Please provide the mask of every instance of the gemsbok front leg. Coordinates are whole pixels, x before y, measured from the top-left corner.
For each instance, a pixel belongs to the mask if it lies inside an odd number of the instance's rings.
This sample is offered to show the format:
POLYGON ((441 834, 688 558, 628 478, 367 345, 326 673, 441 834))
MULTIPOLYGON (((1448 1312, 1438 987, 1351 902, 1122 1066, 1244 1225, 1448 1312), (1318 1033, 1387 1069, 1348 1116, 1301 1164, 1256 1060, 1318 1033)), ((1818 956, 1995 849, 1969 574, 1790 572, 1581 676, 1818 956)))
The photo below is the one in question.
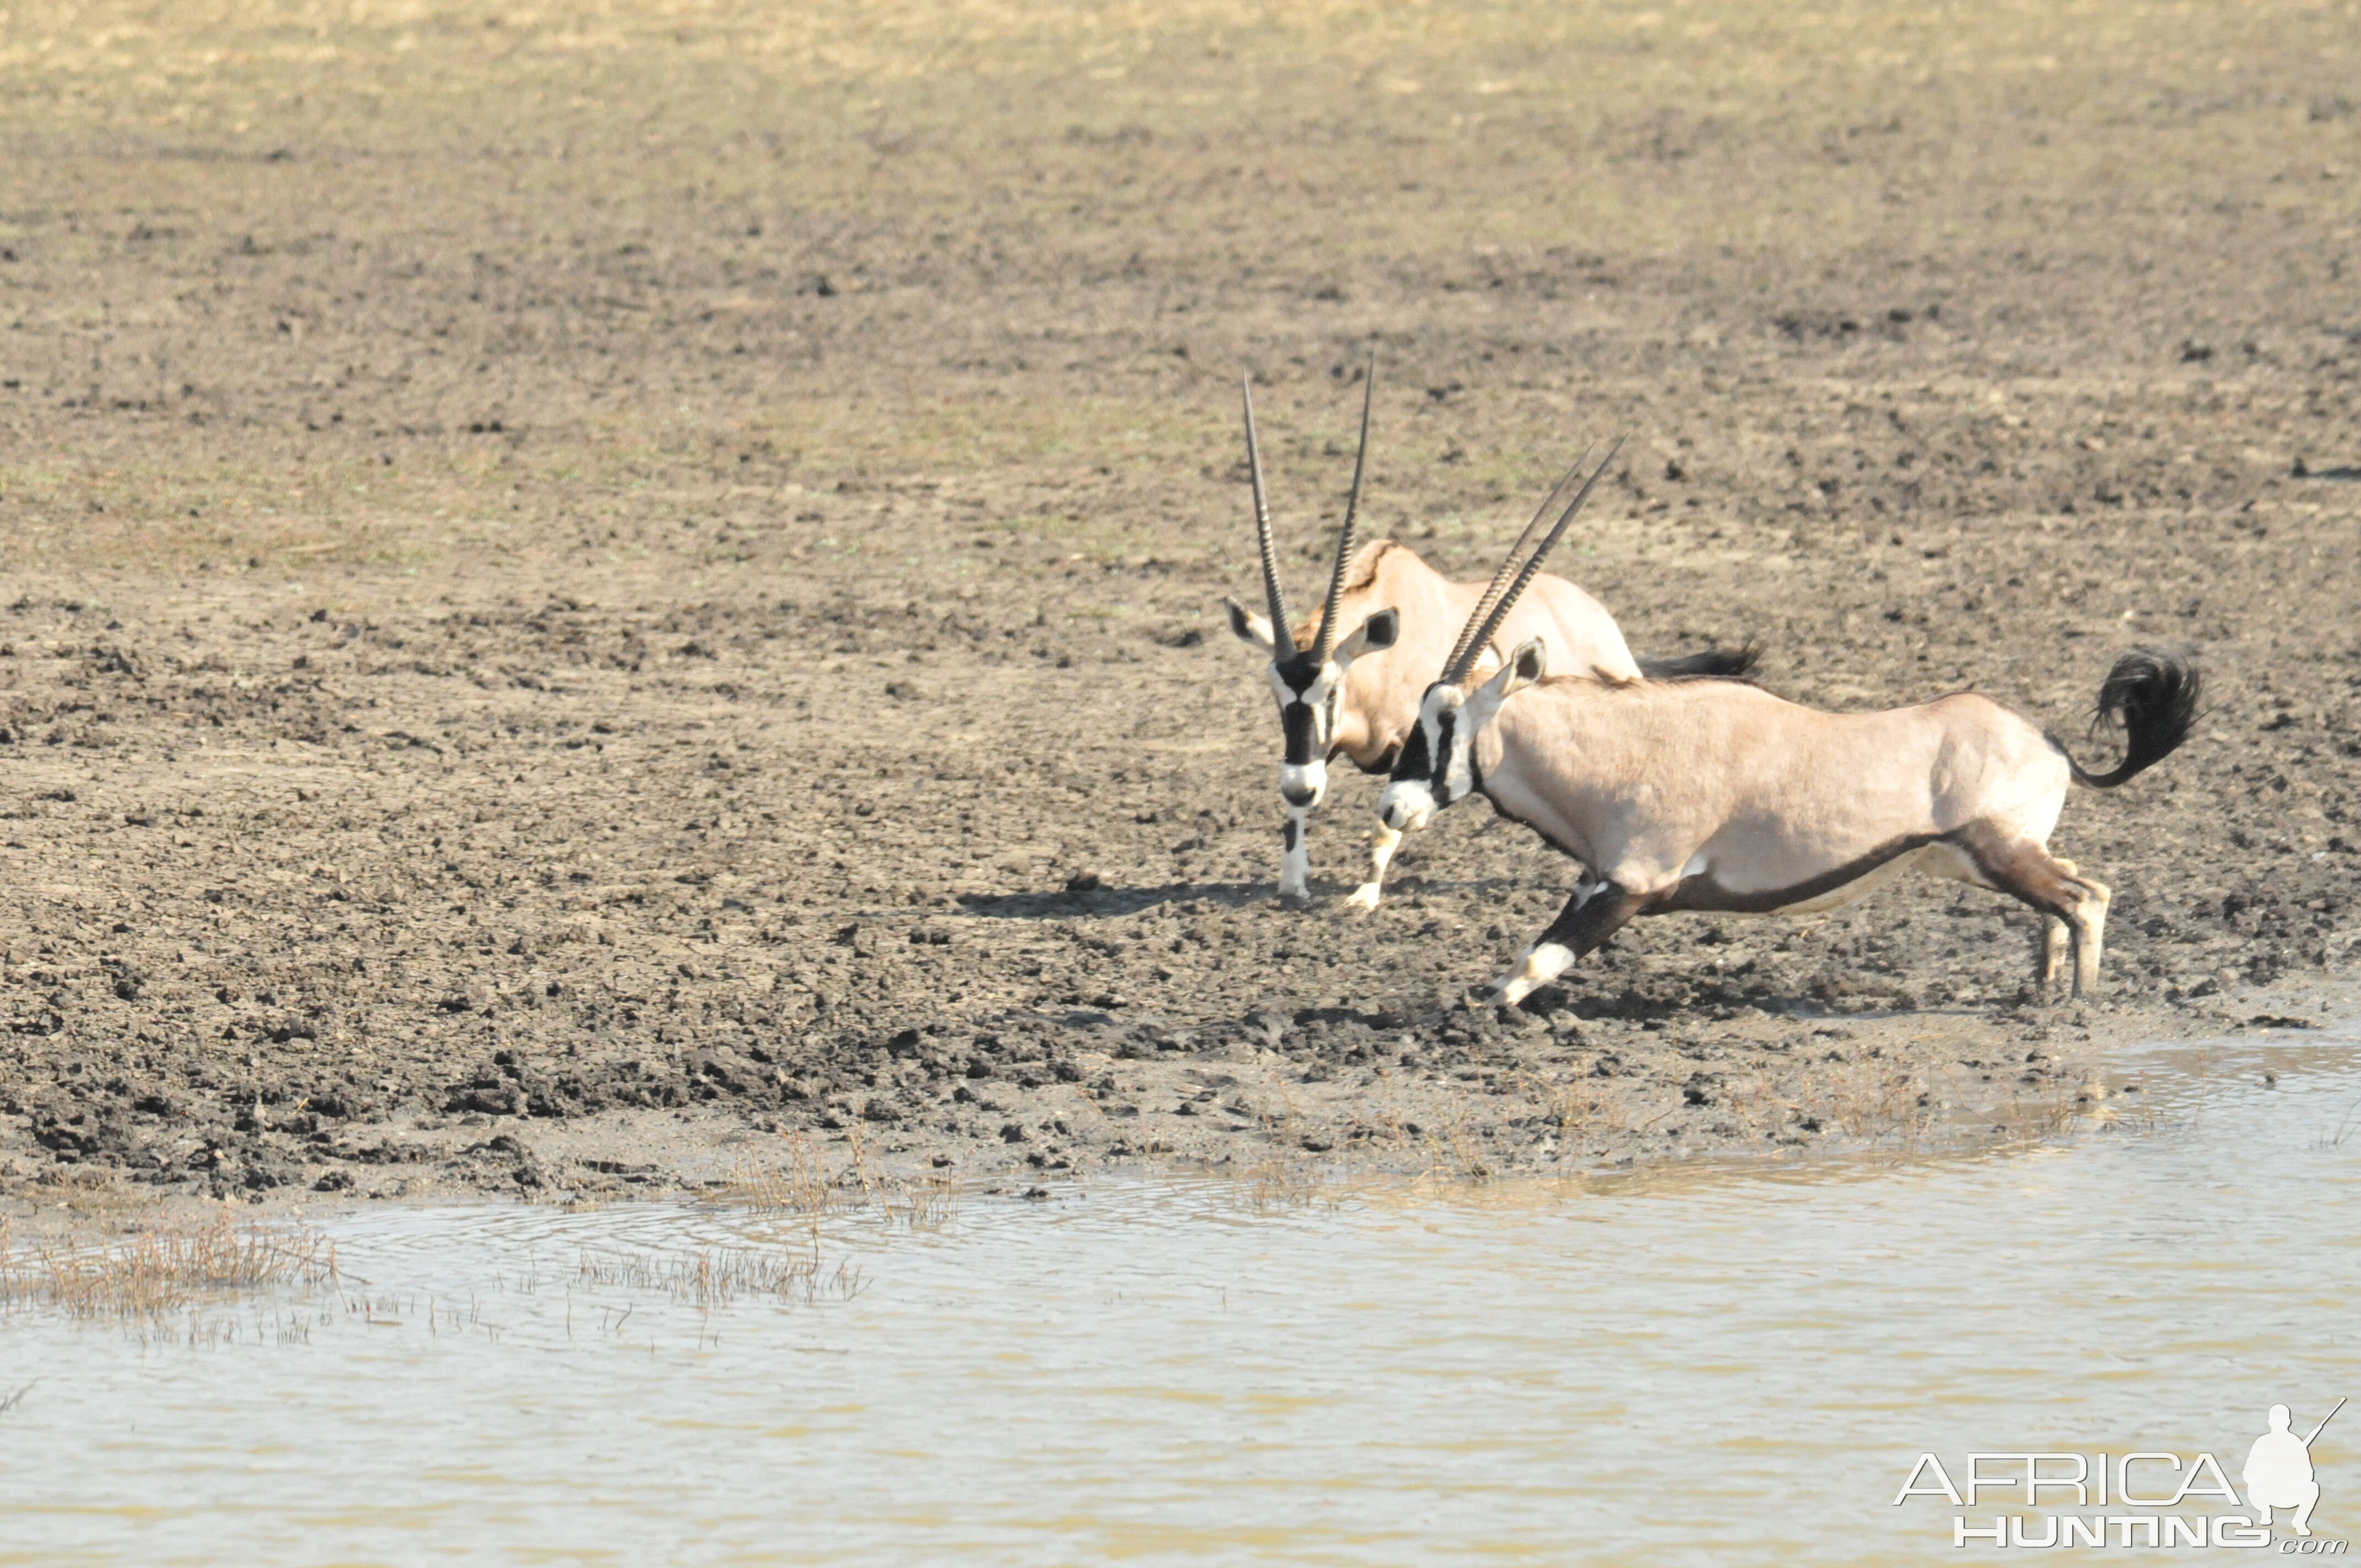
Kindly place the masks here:
POLYGON ((1347 897, 1346 905, 1367 911, 1375 911, 1380 901, 1382 882, 1393 855, 1404 835, 1380 822, 1377 828, 1371 844, 1371 867, 1368 880, 1347 897))
POLYGON ((1310 900, 1308 848, 1306 842, 1306 827, 1310 807, 1289 805, 1282 830, 1282 861, 1279 886, 1279 896, 1306 902, 1310 900))
POLYGON ((1483 1004, 1505 1007, 1517 1005, 1534 990, 1555 980, 1582 957, 1600 947, 1619 929, 1640 912, 1644 901, 1639 896, 1604 879, 1577 885, 1565 906, 1536 942, 1521 952, 1515 968, 1495 981, 1483 1004))

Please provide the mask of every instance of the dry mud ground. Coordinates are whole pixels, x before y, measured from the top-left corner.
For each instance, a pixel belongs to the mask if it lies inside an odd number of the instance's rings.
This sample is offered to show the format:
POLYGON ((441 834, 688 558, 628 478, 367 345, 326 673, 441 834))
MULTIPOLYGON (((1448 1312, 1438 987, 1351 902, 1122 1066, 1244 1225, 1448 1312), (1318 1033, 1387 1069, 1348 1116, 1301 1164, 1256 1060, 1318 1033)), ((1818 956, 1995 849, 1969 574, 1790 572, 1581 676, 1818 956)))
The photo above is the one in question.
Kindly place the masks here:
POLYGON ((2110 1045, 2324 1015, 2352 962, 2361 692, 2355 552, 2361 499, 2361 23, 2352 4, 2076 12, 1903 5, 1085 6, 624 6, 551 11, 32 4, 0 18, 0 1182, 12 1191, 609 1193, 744 1179, 784 1157, 1022 1179, 1127 1161, 1334 1162, 1464 1172, 2039 1130, 2121 1086, 2110 1045), (1354 366, 1373 340, 1384 354, 1370 492, 1377 527, 1475 576, 1581 441, 1620 431, 1631 444, 1561 565, 1614 609, 1643 652, 1753 639, 1773 690, 1856 708, 1973 686, 2074 731, 2116 650, 2164 639, 2202 647, 2212 703, 2187 750, 2119 795, 2072 799, 2056 845, 2116 889, 2103 997, 2035 1005, 2028 916, 1993 896, 1921 882, 1825 919, 1646 922, 1510 1019, 1449 1010, 1549 917, 1570 868, 1474 804, 1407 849, 1381 914, 1345 918, 1375 786, 1346 778, 1313 828, 1320 905, 1276 906, 1275 727, 1257 663, 1219 630, 1217 596, 1254 587, 1233 378, 1254 367, 1301 598, 1347 478, 1354 366))

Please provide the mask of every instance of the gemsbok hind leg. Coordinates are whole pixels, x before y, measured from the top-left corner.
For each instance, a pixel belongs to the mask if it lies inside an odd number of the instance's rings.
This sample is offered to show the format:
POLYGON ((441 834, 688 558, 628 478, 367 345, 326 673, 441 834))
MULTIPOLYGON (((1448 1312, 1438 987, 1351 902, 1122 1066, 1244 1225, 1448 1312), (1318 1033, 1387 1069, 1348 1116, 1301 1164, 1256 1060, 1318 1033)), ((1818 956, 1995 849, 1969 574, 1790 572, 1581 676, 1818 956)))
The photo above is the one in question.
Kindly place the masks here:
POLYGON ((2057 984, 2068 948, 2071 954, 2071 995, 2078 998, 2095 991, 2110 891, 2103 884, 2081 876, 2073 862, 2051 856, 2044 846, 2029 839, 1992 840, 1969 844, 1977 869, 1989 884, 2041 912, 2051 924, 2047 933, 2040 979, 2045 989, 2057 984))
POLYGON ((1539 939, 1520 953, 1516 967, 1495 981, 1484 1003, 1494 1006, 1514 1006, 1537 988, 1554 980, 1576 960, 1599 947, 1640 911, 1642 900, 1604 879, 1578 884, 1563 910, 1539 939))
POLYGON ((2073 993, 2077 996, 2096 991, 2100 959, 2103 951, 2104 925, 2112 895, 2109 887, 2074 872, 2070 862, 2065 862, 2076 884, 2082 890, 2083 896, 2078 904, 2074 937, 2075 970, 2073 993))
MULTIPOLYGON (((2052 861, 2075 896, 2074 911, 2064 919, 2073 957, 2072 994, 2077 997, 2096 990, 2106 915, 2112 896, 2110 888, 2082 875, 2073 861, 2053 858, 2052 861)), ((2048 966, 2054 984, 2057 964, 2054 957, 2048 966)))
POLYGON ((2069 922, 2044 911, 2039 917, 2043 930, 2040 952, 2037 959, 2039 982, 2045 992, 2060 985, 2067 980, 2070 938, 2069 922))

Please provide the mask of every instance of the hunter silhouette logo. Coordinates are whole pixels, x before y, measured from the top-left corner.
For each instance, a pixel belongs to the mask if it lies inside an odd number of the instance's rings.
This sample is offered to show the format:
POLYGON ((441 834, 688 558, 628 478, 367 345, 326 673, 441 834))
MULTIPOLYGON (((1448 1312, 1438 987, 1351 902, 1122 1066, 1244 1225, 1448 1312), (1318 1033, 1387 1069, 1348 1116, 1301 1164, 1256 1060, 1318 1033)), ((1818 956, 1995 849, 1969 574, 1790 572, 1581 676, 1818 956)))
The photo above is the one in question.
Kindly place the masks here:
POLYGON ((2315 1536, 2310 1525, 2323 1490, 2315 1473, 2312 1445, 2347 1402, 2342 1398, 2306 1432, 2297 1427, 2290 1406, 2275 1403, 2264 1416, 2265 1431, 2249 1444, 2240 1475, 2245 1497, 2213 1453, 2031 1452, 1971 1453, 1961 1470, 1948 1470, 1936 1453, 1921 1453, 1894 1500, 1897 1508, 1916 1497, 1939 1497, 1959 1511, 1951 1519, 1953 1547, 1984 1544, 2004 1548, 2131 1547, 2271 1550, 2284 1556, 2344 1556, 2346 1541, 2315 1536), (2275 1515, 2290 1509, 2286 1537, 2274 1537, 2275 1515), (2002 1511, 1985 1520, 1973 1518, 1974 1511, 1996 1508, 2002 1511))
POLYGON ((2296 1509, 2289 1526, 2298 1538, 2310 1538, 2309 1519, 2322 1492, 2312 1472, 2310 1446, 2347 1401, 2343 1398, 2308 1436, 2298 1439, 2292 1431, 2290 1407, 2275 1403, 2266 1416, 2269 1430, 2252 1443, 2242 1475, 2259 1526, 2269 1528, 2274 1509, 2283 1507, 2296 1509))

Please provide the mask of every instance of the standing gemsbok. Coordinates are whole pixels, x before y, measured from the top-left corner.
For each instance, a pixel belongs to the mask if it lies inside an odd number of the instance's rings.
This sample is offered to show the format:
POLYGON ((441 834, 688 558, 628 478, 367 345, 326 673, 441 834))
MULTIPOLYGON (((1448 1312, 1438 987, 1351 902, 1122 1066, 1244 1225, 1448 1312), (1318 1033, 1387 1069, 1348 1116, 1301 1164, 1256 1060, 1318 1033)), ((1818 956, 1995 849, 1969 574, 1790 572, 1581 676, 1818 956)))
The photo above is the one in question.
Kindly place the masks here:
MULTIPOLYGON (((1309 623, 1292 627, 1279 578, 1248 379, 1242 384, 1246 447, 1268 616, 1254 614, 1233 598, 1223 601, 1235 635, 1270 656, 1268 677, 1279 707, 1284 747, 1279 788, 1286 815, 1279 890, 1281 896, 1309 899, 1306 818, 1325 795, 1327 761, 1342 753, 1367 773, 1385 773, 1417 718, 1420 696, 1448 646, 1452 630, 1484 617, 1506 583, 1505 571, 1487 585, 1451 583, 1405 546, 1382 539, 1356 550, 1355 526, 1364 472, 1375 367, 1368 371, 1353 480, 1323 608, 1309 623)), ((1751 650, 1635 663, 1611 615, 1582 589, 1563 578, 1543 575, 1495 628, 1499 643, 1538 638, 1562 666, 1627 681, 1649 676, 1742 673, 1753 663, 1751 650)), ((1400 834, 1381 826, 1375 836, 1369 880, 1347 898, 1348 905, 1373 910, 1400 834)), ((1571 470, 1518 540, 1521 550, 1576 477, 1571 470)), ((1498 649, 1490 632, 1470 654, 1479 663, 1498 663, 1498 649)))
POLYGON ((1597 948, 1632 916, 1681 911, 1806 914, 1850 904, 1914 863, 1930 873, 2007 894, 2049 916, 2041 982, 2054 985, 2070 939, 2074 995, 2095 986, 2109 891, 2046 849, 2070 784, 2113 789, 2172 752, 2191 728, 2201 684, 2192 652, 2138 648, 2119 657, 2099 690, 2095 726, 2121 724, 2125 746, 2119 766, 2101 775, 2085 772, 2055 736, 1985 696, 1964 693, 1882 713, 1834 714, 1806 707, 1730 679, 1636 683, 1583 675, 1545 677, 1548 659, 1537 640, 1518 645, 1499 672, 1470 692, 1467 650, 1488 638, 1559 535, 1551 532, 1479 625, 1472 624, 1426 696, 1379 802, 1384 825, 1396 834, 1422 827, 1436 812, 1475 791, 1576 859, 1585 870, 1565 909, 1492 987, 1488 1003, 1511 1005, 1597 948))

